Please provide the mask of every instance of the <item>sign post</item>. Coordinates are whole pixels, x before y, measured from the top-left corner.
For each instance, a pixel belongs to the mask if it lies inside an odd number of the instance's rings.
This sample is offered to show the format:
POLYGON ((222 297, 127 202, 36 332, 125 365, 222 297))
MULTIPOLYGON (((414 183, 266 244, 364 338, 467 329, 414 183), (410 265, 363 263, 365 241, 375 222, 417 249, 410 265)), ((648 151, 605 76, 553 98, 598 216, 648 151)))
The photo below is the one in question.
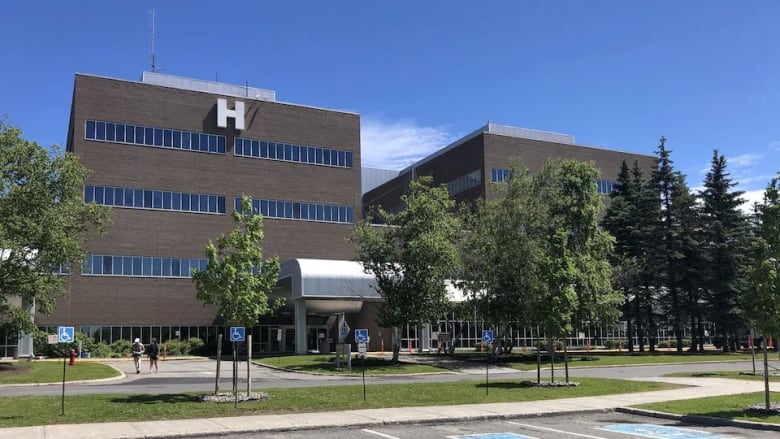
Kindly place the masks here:
MULTIPOLYGON (((59 343, 72 343, 75 339, 75 327, 62 327, 58 327, 57 336, 59 343)), ((63 372, 62 385, 61 408, 61 416, 64 416, 65 412, 64 406, 65 396, 65 386, 66 368, 67 348, 66 353, 63 358, 63 372)))
MULTIPOLYGON (((339 333, 337 346, 336 353, 337 351, 335 367, 340 369, 342 367, 341 360, 343 355, 347 348, 345 346, 346 342, 346 338, 350 330, 350 328, 345 319, 344 313, 340 313, 339 318, 339 333)), ((345 354, 350 356, 347 359, 348 368, 351 370, 351 354, 345 354)))
POLYGON ((367 344, 369 340, 368 329, 355 329, 355 340, 358 345, 358 352, 361 359, 362 376, 363 388, 363 392, 364 402, 366 402, 366 395, 365 372, 365 359, 367 348, 367 344))
MULTIPOLYGON (((482 340, 483 344, 492 344, 494 340, 494 334, 493 330, 482 330, 482 340)), ((489 367, 490 355, 486 360, 486 395, 490 394, 489 393, 489 367)))
POLYGON ((230 339, 233 344, 233 383, 234 403, 234 407, 237 407, 238 376, 237 353, 237 342, 243 342, 245 338, 245 327, 230 327, 230 339))

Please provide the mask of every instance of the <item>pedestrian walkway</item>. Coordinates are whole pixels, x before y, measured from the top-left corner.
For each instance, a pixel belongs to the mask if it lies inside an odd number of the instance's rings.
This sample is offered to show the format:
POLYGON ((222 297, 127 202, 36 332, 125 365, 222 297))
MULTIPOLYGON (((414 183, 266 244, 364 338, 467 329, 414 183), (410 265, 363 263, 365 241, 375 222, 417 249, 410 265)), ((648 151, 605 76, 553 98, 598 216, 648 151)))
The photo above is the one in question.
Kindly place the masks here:
MULTIPOLYGON (((625 394, 525 402, 458 405, 354 410, 308 414, 268 415, 198 419, 102 423, 96 424, 51 425, 0 429, 0 439, 21 438, 37 439, 54 438, 62 439, 81 438, 153 438, 218 435, 276 431, 292 431, 306 429, 348 427, 367 427, 388 424, 496 419, 550 414, 613 410, 617 408, 647 403, 755 392, 763 391, 763 382, 715 378, 662 378, 646 378, 646 380, 689 386, 671 390, 625 394)), ((772 384, 772 391, 780 391, 780 384, 772 384)))

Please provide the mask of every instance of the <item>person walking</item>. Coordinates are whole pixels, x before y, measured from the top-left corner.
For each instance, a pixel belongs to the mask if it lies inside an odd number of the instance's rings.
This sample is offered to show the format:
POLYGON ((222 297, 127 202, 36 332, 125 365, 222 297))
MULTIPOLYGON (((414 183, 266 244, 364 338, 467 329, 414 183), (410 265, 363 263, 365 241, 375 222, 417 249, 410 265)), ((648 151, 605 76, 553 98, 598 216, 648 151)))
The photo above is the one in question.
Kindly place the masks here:
POLYGON ((150 374, 154 368, 154 373, 158 373, 158 364, 157 364, 159 352, 159 346, 157 342, 156 338, 152 338, 149 347, 148 351, 148 355, 150 363, 150 374))
POLYGON ((132 354, 137 374, 140 374, 140 360, 145 350, 145 346, 141 343, 139 338, 136 338, 132 347, 132 354))

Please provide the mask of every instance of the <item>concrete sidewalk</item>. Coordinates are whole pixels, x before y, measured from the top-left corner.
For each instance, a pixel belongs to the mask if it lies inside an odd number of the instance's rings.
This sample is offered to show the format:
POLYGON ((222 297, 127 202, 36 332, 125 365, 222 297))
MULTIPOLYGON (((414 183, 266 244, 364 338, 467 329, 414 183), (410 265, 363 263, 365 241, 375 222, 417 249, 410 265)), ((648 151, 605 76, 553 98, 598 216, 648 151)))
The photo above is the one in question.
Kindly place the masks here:
MULTIPOLYGON (((593 411, 605 411, 638 404, 755 392, 763 391, 763 382, 713 378, 664 378, 645 379, 689 386, 679 389, 639 393, 512 403, 474 404, 460 405, 355 410, 310 414, 264 415, 254 416, 136 422, 123 422, 92 424, 53 425, 0 429, 0 438, 62 439, 79 438, 158 438, 226 435, 244 433, 342 427, 363 427, 387 424, 479 420, 593 411)), ((771 390, 780 392, 780 384, 774 384, 771 390)))

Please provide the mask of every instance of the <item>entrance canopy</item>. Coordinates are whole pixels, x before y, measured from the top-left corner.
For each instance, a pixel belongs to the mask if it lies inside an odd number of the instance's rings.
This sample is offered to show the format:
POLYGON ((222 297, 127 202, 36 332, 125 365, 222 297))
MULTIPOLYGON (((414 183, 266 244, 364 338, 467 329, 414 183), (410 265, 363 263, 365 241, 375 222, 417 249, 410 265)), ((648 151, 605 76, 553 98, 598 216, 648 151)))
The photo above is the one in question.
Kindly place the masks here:
POLYGON ((287 298, 288 304, 305 300, 309 312, 318 314, 344 312, 359 312, 364 302, 381 300, 380 296, 374 288, 376 284, 373 275, 364 273, 362 264, 354 261, 310 259, 293 259, 282 263, 278 282, 274 293, 287 298))

